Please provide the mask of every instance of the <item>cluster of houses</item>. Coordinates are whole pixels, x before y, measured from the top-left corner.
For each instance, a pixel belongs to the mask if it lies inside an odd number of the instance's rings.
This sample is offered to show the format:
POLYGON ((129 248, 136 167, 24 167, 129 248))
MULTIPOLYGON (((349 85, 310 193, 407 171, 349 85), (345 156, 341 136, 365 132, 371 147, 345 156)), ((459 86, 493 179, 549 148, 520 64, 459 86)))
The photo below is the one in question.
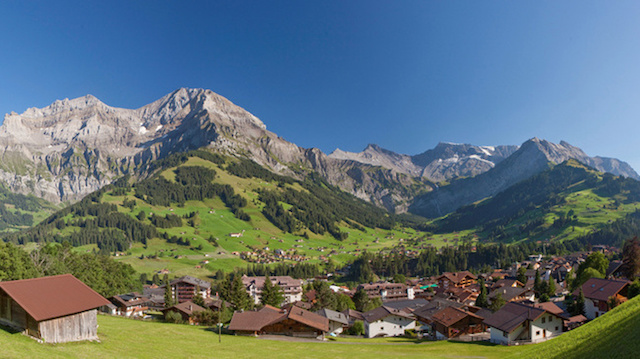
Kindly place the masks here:
POLYGON ((306 256, 299 254, 294 251, 289 251, 278 249, 271 251, 270 251, 268 247, 261 249, 257 249, 252 251, 234 252, 232 254, 237 255, 242 259, 250 263, 269 264, 285 261, 304 262, 310 260, 306 256))
MULTIPOLYGON (((332 285, 332 291, 353 295, 359 290, 365 291, 370 299, 379 298, 383 305, 365 312, 348 309, 341 312, 325 308, 311 312, 316 293, 303 291, 303 281, 286 276, 270 277, 271 282, 282 289, 284 298, 280 309, 267 305, 257 310, 235 312, 228 326, 229 330, 239 335, 253 335, 274 334, 307 337, 338 336, 360 322, 367 338, 405 335, 408 330, 436 339, 446 339, 470 337, 508 345, 539 342, 557 336, 609 311, 612 304, 625 302, 631 282, 618 276, 621 263, 612 261, 605 279, 591 278, 571 294, 565 289, 565 279, 587 255, 578 254, 544 261, 539 257, 532 256, 529 261, 514 264, 509 270, 497 270, 479 277, 467 271, 446 273, 430 278, 399 283, 374 283, 362 284, 355 290, 332 285), (556 292, 550 301, 542 303, 536 300, 533 289, 536 272, 543 278, 557 283, 556 292), (494 312, 475 305, 480 292, 479 278, 484 280, 490 302, 500 295, 506 303, 494 312), (564 306, 564 296, 570 294, 576 296, 581 292, 585 299, 585 315, 571 316, 564 306), (528 269, 521 275, 517 280, 518 269, 523 266, 528 269)), ((45 342, 53 343, 97 339, 97 310, 128 317, 142 317, 148 309, 179 313, 185 321, 195 325, 194 313, 208 309, 216 311, 229 304, 212 295, 210 282, 188 276, 174 279, 165 286, 146 286, 143 293, 130 293, 114 296, 107 300, 71 275, 61 275, 34 279, 0 282, 0 324, 13 327, 45 342), (175 305, 165 308, 165 296, 169 291, 175 305), (205 305, 194 304, 195 296, 203 299, 205 305)), ((246 291, 256 304, 260 303, 266 278, 243 276, 242 281, 246 291)))

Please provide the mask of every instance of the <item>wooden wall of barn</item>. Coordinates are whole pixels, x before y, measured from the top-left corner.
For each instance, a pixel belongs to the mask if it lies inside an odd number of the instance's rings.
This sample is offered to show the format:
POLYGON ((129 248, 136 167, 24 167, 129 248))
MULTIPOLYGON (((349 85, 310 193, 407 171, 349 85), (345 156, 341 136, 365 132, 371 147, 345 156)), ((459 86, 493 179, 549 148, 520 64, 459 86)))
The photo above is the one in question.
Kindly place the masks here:
POLYGON ((0 319, 2 319, 14 326, 21 329, 26 329, 28 322, 28 315, 24 309, 17 304, 11 297, 7 295, 4 291, 0 290, 0 319))
POLYGON ((94 309, 89 311, 45 321, 39 323, 40 338, 47 343, 56 343, 86 340, 94 340, 98 339, 97 334, 97 310, 94 309))

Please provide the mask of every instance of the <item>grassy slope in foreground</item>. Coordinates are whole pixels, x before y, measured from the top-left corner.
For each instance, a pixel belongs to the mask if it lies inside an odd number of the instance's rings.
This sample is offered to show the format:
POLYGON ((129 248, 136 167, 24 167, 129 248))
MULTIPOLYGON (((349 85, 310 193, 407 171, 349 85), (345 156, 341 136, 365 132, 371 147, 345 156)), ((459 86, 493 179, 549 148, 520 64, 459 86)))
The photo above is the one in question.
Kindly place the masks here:
POLYGON ((518 357, 537 358, 638 358, 640 354, 640 295, 603 316, 583 326, 547 342, 532 346, 526 346, 527 350, 519 354, 518 357))
POLYGON ((102 343, 74 343, 53 345, 41 344, 20 334, 12 334, 0 329, 0 357, 17 358, 30 357, 39 358, 80 357, 103 358, 210 358, 215 357, 238 358, 385 358, 412 357, 447 358, 463 357, 485 358, 499 358, 509 354, 522 351, 522 347, 508 347, 474 343, 470 344, 464 343, 436 342, 421 344, 414 344, 401 339, 376 340, 374 344, 307 343, 264 340, 251 337, 240 337, 224 335, 220 344, 216 334, 201 327, 171 324, 142 322, 129 319, 99 316, 99 333, 102 343), (395 342, 407 342, 402 345, 387 345, 395 342))

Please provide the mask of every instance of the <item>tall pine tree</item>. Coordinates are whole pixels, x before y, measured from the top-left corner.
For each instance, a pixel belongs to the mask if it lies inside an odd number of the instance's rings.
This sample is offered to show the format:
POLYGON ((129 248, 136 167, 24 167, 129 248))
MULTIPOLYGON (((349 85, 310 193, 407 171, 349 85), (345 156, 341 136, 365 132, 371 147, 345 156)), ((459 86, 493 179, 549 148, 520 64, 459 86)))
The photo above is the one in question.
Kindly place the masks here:
POLYGON ((269 275, 265 276, 265 280, 262 292, 261 301, 262 305, 269 305, 277 307, 281 305, 284 300, 284 296, 282 290, 278 284, 273 284, 271 281, 269 275))

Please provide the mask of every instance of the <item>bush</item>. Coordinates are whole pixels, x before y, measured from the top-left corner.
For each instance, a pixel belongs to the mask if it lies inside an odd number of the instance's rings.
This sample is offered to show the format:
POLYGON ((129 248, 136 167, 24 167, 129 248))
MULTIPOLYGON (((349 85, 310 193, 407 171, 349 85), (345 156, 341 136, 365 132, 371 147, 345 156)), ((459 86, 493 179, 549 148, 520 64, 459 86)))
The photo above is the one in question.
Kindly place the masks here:
POLYGON ((169 323, 179 324, 183 323, 183 321, 182 316, 177 312, 173 311, 169 311, 165 313, 165 321, 169 323))
POLYGON ((365 331, 364 328, 364 324, 361 320, 356 320, 352 326, 347 330, 347 334, 352 335, 363 335, 365 331))

